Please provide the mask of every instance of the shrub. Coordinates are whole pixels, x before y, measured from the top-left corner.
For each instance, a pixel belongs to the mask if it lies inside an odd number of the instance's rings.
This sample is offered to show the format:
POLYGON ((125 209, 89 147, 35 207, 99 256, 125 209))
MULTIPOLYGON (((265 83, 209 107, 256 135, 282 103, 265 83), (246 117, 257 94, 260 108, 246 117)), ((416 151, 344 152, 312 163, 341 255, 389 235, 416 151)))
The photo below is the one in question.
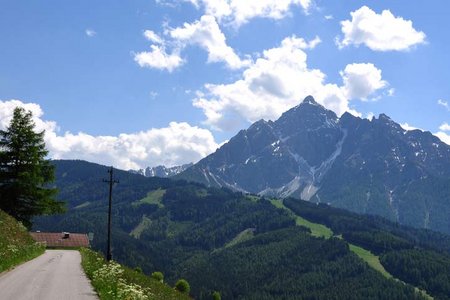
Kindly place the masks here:
POLYGON ((190 299, 188 294, 184 294, 144 274, 120 265, 114 261, 106 262, 102 255, 85 248, 81 248, 80 252, 82 256, 82 267, 90 279, 92 284, 99 295, 100 300, 151 300, 155 299, 178 300, 190 299))
POLYGON ((162 272, 153 272, 151 275, 151 277, 155 279, 156 280, 157 280, 162 283, 164 279, 164 276, 162 272))
POLYGON ((189 294, 190 290, 190 286, 188 282, 184 279, 179 279, 181 280, 178 280, 175 286, 175 289, 182 293, 184 293, 189 294))
POLYGON ((124 271, 122 267, 117 263, 113 261, 107 263, 102 266, 97 270, 93 272, 93 278, 92 283, 95 288, 99 291, 100 297, 103 294, 108 294, 112 296, 112 298, 117 298, 118 290, 118 284, 122 276, 124 271))
POLYGON ((221 300, 221 296, 220 292, 216 291, 215 290, 212 294, 212 299, 215 300, 221 300))
POLYGON ((146 295, 152 293, 147 289, 142 288, 140 285, 134 284, 133 283, 127 284, 123 282, 119 281, 118 286, 117 299, 136 300, 147 300, 150 298, 146 295))

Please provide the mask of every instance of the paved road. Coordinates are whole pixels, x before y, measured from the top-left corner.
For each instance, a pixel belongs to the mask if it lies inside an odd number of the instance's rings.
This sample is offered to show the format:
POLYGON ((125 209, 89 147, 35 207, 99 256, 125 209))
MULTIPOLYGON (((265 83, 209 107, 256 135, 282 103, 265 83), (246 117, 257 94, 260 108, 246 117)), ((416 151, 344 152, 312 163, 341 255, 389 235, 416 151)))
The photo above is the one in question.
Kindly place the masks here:
POLYGON ((47 250, 44 254, 26 263, 19 266, 13 270, 0 276, 0 300, 50 300, 94 300, 98 299, 89 281, 84 273, 80 264, 81 258, 79 251, 69 250, 47 250))

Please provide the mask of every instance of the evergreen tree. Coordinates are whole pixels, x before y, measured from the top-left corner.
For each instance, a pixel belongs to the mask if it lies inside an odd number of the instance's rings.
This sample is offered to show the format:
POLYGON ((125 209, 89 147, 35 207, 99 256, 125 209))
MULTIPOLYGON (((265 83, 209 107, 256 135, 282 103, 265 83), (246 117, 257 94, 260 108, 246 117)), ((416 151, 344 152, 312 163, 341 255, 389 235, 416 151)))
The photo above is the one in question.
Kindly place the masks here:
POLYGON ((30 228, 32 217, 36 215, 48 214, 61 212, 64 210, 63 203, 55 200, 57 189, 48 187, 48 184, 54 181, 54 167, 46 157, 48 153, 45 147, 44 136, 44 131, 37 133, 35 131, 35 125, 32 119, 32 113, 21 108, 17 107, 14 111, 13 117, 9 126, 6 130, 0 130, 0 208, 20 221, 26 226, 30 228))

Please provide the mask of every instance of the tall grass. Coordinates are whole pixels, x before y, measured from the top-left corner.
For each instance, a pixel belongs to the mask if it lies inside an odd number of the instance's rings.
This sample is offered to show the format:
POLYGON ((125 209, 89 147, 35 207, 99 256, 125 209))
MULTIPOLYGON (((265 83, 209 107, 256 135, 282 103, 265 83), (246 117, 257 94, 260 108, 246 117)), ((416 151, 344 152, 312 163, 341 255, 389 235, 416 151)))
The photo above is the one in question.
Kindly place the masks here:
POLYGON ((7 270, 21 263, 32 259, 42 254, 45 250, 45 246, 39 243, 36 243, 28 233, 26 228, 19 222, 4 212, 0 210, 0 272, 7 270))
POLYGON ((130 300, 165 299, 171 300, 174 299, 190 299, 188 295, 183 294, 156 279, 147 276, 139 272, 123 266, 113 261, 107 263, 101 254, 85 248, 79 249, 82 257, 82 265, 85 272, 90 279, 93 286, 97 292, 101 300, 108 300, 119 299, 130 300))

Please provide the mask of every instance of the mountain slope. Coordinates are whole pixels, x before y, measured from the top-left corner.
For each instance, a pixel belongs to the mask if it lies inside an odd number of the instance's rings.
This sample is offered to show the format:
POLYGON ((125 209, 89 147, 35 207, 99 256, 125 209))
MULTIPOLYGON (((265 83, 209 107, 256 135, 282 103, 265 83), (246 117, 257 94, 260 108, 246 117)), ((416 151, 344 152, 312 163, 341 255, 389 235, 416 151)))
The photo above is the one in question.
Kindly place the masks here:
MULTIPOLYGON (((224 299, 271 299, 302 298, 329 299, 332 294, 342 299, 359 299, 363 298, 382 299, 421 299, 412 287, 388 279, 370 267, 350 250, 347 242, 337 237, 326 239, 314 237, 307 228, 295 225, 295 220, 286 210, 278 209, 269 201, 260 197, 235 193, 227 189, 207 188, 203 185, 158 178, 149 178, 117 170, 114 175, 121 181, 113 189, 113 258, 131 267, 140 267, 148 274, 158 270, 164 272, 166 280, 171 285, 179 278, 186 278, 192 286, 192 295, 197 299, 210 299, 212 291, 219 290, 224 299)), ((79 161, 55 161, 58 176, 56 183, 70 210, 64 215, 37 218, 35 229, 63 231, 69 228, 74 231, 94 233, 93 249, 104 250, 106 237, 107 192, 108 188, 101 180, 106 174, 107 167, 79 161)), ((447 257, 450 243, 443 234, 434 234, 428 231, 406 228, 397 229, 398 225, 387 221, 382 231, 388 237, 394 236, 409 243, 399 245, 409 250, 411 244, 421 251, 425 248, 447 257)), ((341 217, 332 210, 326 214, 343 226, 357 216, 358 227, 350 222, 355 229, 371 228, 372 219, 354 214, 341 217)), ((311 205, 308 210, 320 214, 322 206, 311 205)), ((336 232, 341 232, 330 226, 336 232)))
POLYGON ((195 181, 211 186, 230 188, 234 190, 269 196, 286 197, 290 196, 316 202, 323 202, 361 213, 377 214, 404 224, 437 230, 450 234, 450 147, 428 132, 423 132, 419 130, 407 131, 384 114, 370 120, 362 119, 346 113, 339 118, 331 111, 316 103, 309 95, 302 103, 286 112, 275 122, 262 120, 255 123, 246 130, 242 130, 226 144, 210 155, 174 178, 195 181))

